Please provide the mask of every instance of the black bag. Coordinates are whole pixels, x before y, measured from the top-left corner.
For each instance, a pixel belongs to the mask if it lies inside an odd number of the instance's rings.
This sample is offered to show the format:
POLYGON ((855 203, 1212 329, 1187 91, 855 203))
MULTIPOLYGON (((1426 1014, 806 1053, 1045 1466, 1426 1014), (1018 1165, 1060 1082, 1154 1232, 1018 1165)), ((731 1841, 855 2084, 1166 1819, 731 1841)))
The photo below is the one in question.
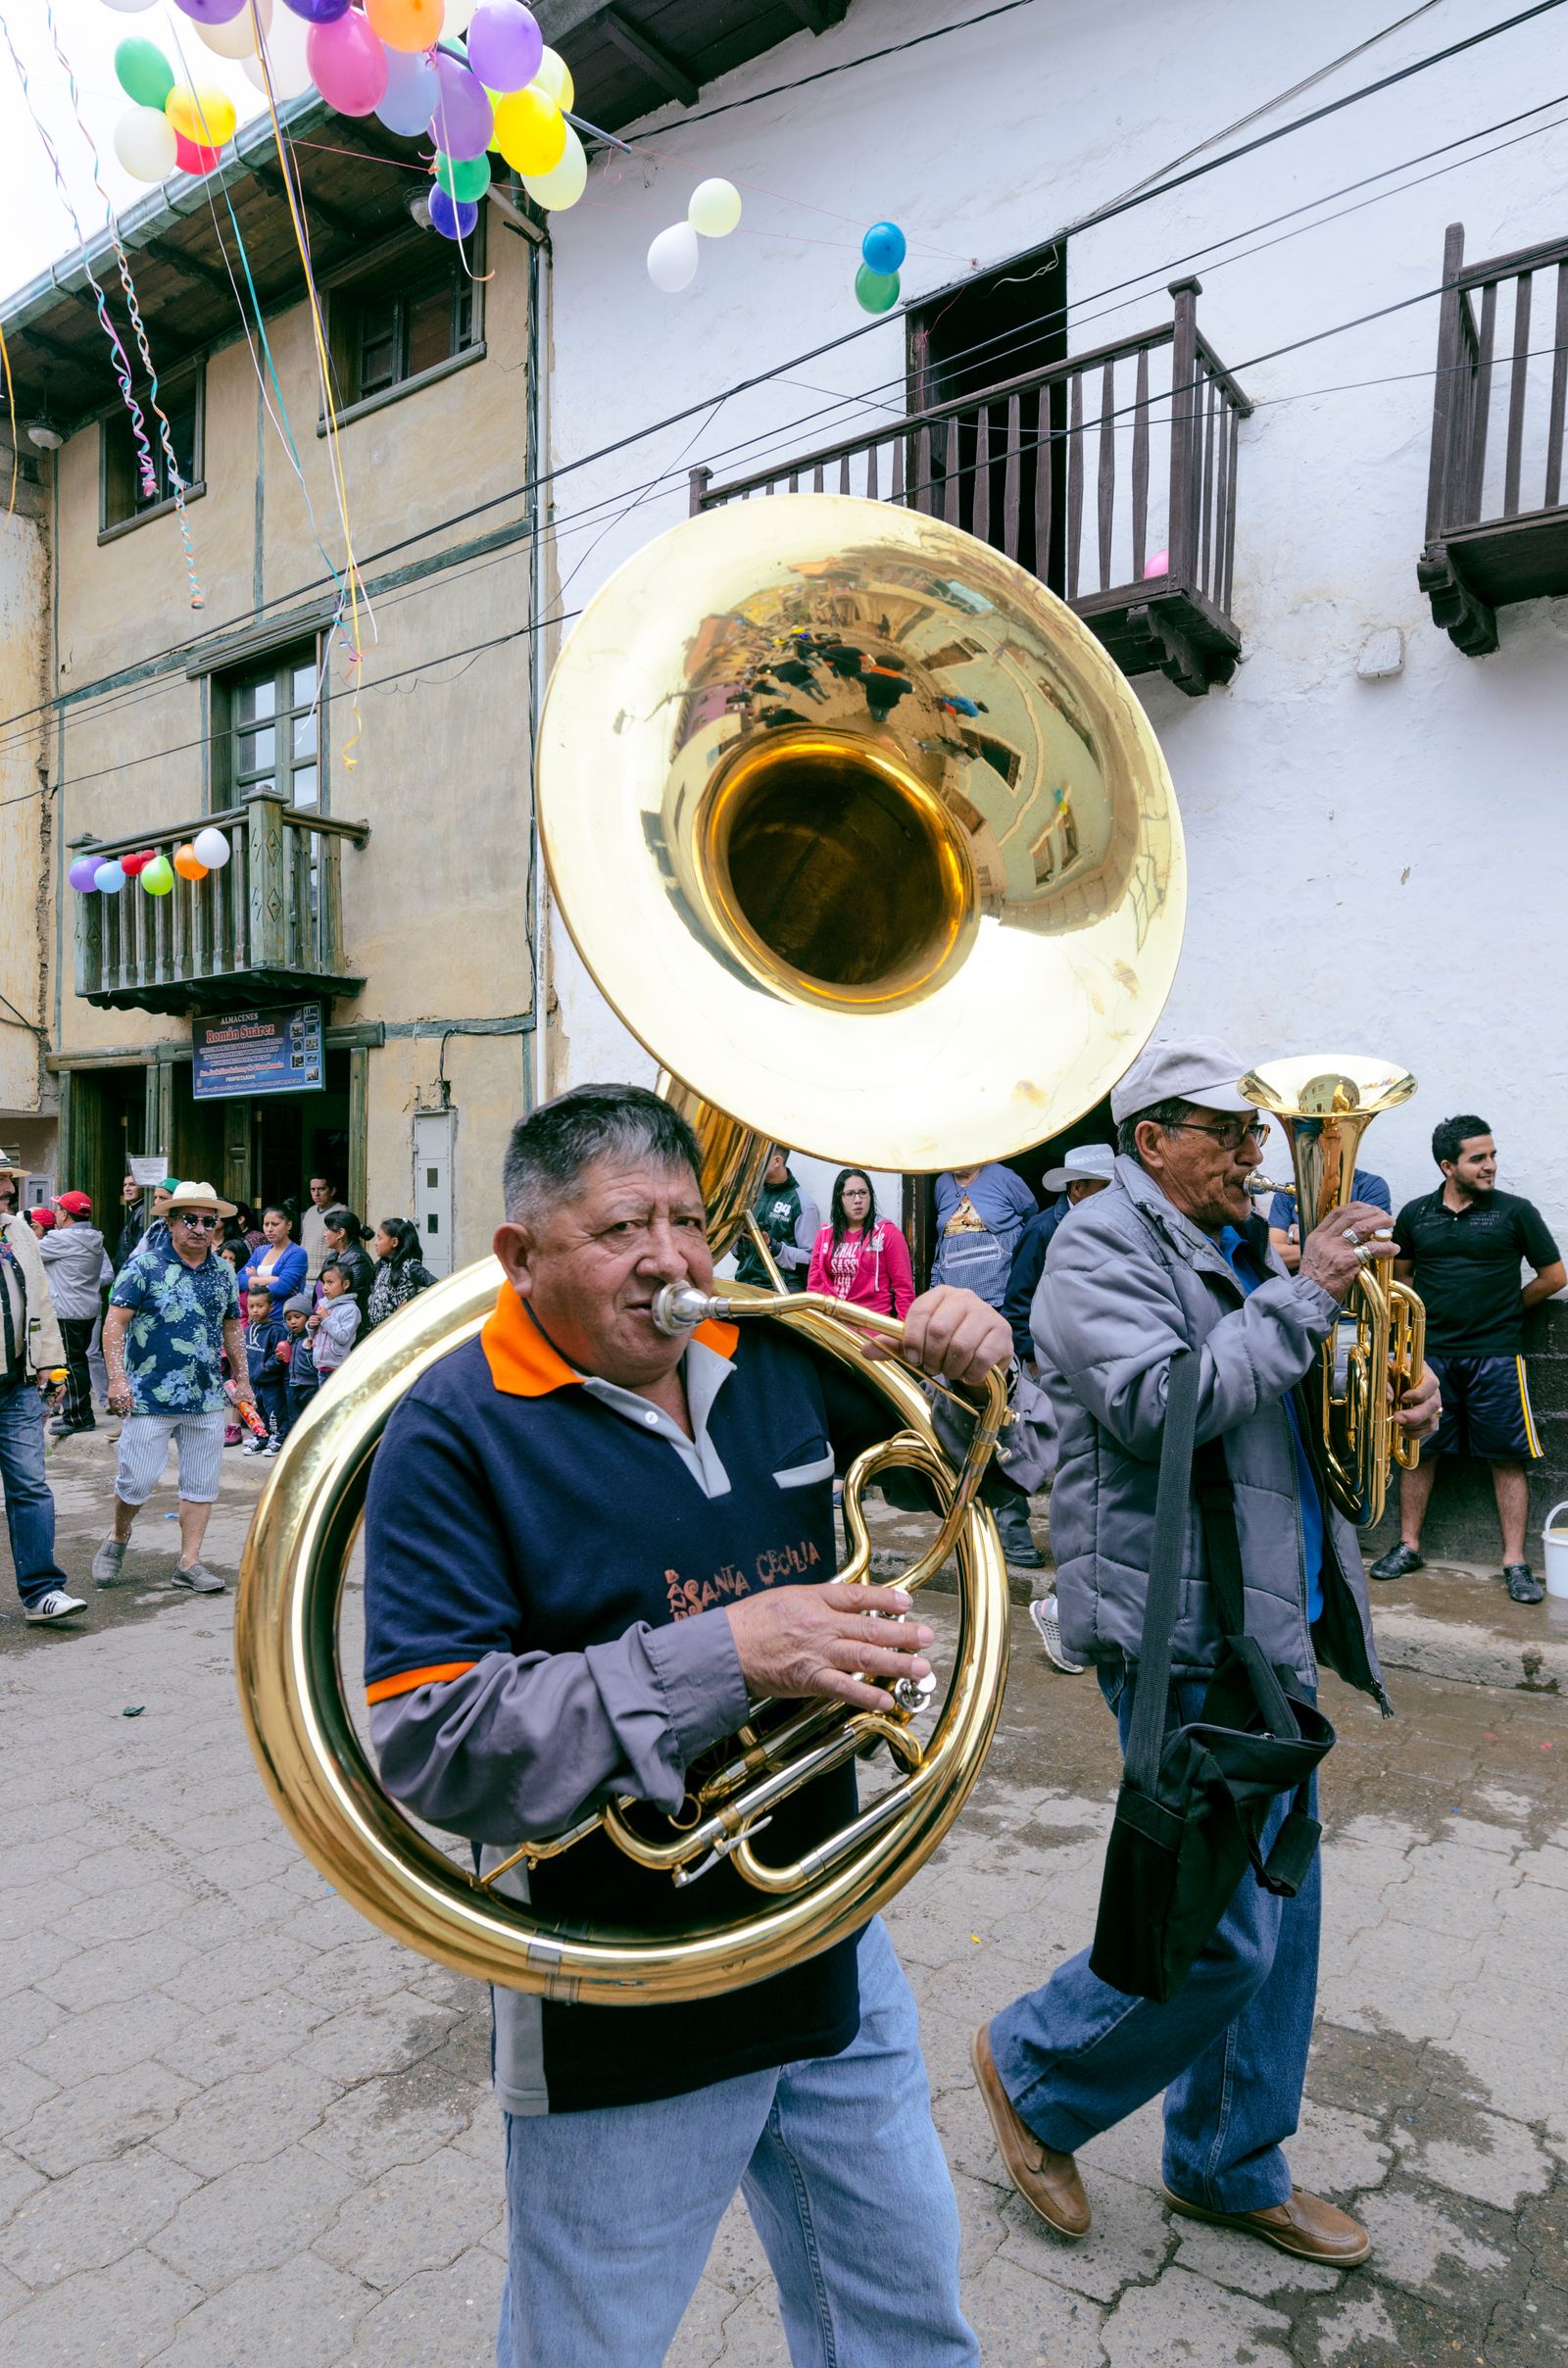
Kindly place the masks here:
POLYGON ((1221 1617, 1225 1643, 1197 1722, 1165 1732, 1172 1642, 1180 1598, 1182 1553, 1192 1478, 1199 1357, 1184 1351, 1171 1365, 1144 1625, 1124 1771, 1104 1868, 1091 1971, 1123 1994, 1164 2003, 1180 1990, 1250 1867, 1260 1886, 1293 1897, 1309 1871, 1322 1830, 1307 1808, 1310 1774, 1334 1745, 1334 1730, 1314 1705, 1290 1691, 1290 1674, 1276 1671, 1245 1631, 1245 1601, 1232 1489, 1218 1440, 1200 1451, 1197 1494, 1207 1547, 1208 1576, 1221 1617), (1279 1793, 1296 1797, 1265 1859, 1258 1839, 1279 1793))

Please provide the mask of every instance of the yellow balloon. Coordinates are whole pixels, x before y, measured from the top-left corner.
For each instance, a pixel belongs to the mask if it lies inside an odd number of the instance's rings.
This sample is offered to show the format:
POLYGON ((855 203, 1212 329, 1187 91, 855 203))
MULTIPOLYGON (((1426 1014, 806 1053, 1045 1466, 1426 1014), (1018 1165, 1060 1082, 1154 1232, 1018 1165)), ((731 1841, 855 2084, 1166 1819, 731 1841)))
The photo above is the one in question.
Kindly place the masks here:
POLYGON ((387 47, 407 53, 427 51, 434 47, 442 32, 444 17, 443 0, 366 0, 366 16, 372 30, 387 47))
POLYGON ((564 59, 552 48, 546 45, 531 86, 546 93, 564 111, 570 111, 574 105, 574 84, 570 70, 564 59))
POLYGON ((197 90, 175 84, 166 100, 164 113, 176 133, 194 144, 211 149, 220 148, 234 133, 237 118, 233 104, 223 91, 212 88, 197 90))
POLYGON ((505 160, 523 175, 548 173, 560 163, 565 151, 567 124, 556 101, 535 85, 503 97, 495 113, 495 143, 505 160))
POLYGON ((585 151, 574 129, 568 125, 566 146, 560 162, 549 173, 540 175, 523 174, 523 184, 529 196, 547 211, 565 211, 575 204, 582 195, 586 184, 587 167, 585 151))

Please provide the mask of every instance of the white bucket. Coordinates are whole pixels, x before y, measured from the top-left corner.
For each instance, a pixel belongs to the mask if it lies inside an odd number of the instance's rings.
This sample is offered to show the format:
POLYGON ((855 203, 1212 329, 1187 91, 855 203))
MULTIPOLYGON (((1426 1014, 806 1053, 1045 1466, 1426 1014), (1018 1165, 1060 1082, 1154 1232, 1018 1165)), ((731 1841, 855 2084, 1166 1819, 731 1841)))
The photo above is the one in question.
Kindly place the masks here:
POLYGON ((1543 1533, 1545 1590, 1553 1598, 1568 1599, 1568 1528, 1553 1529, 1551 1525, 1558 1515, 1568 1511, 1568 1499, 1551 1508, 1546 1517, 1543 1533))

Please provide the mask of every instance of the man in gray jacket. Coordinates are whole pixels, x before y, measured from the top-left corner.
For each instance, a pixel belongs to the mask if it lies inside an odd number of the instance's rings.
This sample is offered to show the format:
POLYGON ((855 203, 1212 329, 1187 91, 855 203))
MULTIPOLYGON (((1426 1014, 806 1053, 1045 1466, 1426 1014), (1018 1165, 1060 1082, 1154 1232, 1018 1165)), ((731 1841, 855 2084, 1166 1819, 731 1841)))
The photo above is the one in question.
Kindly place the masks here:
MULTIPOLYGON (((1061 1634, 1073 1657, 1094 1662, 1125 1749, 1137 1680, 1168 1377, 1173 1357, 1190 1350, 1200 1358, 1197 1441, 1223 1440, 1243 1562, 1247 1632, 1300 1691, 1314 1692, 1320 1661, 1387 1708, 1355 1534, 1328 1500, 1314 1421, 1299 1391, 1360 1267, 1393 1252, 1386 1211, 1354 1203, 1303 1241, 1297 1274, 1285 1273, 1246 1192, 1267 1125, 1238 1090, 1246 1061, 1214 1038, 1191 1037, 1151 1046, 1111 1096, 1120 1153, 1110 1187, 1072 1212, 1058 1231, 1033 1317, 1041 1373, 1061 1420, 1060 1458, 1051 1506, 1061 1634)), ((1294 1899, 1264 1892, 1248 1872, 1183 1988, 1163 2005, 1127 1997, 1097 1978, 1082 1953, 978 2032, 974 2064, 1006 2169, 1030 2205, 1059 2236, 1082 2238, 1092 2217, 1074 2156, 1083 2144, 1163 2091, 1165 2195, 1179 2213, 1251 2233, 1295 2255, 1344 2268, 1365 2257, 1370 2241, 1349 2216, 1294 2186, 1281 2145, 1296 2131, 1314 2009, 1320 1900, 1317 1862, 1294 1899)), ((1166 1726, 1197 1719, 1222 1645, 1196 1509, 1190 1510, 1166 1726)), ((1437 1385, 1426 1376, 1397 1409, 1401 1425, 1423 1437, 1439 1419, 1437 1385)), ((1262 1844, 1265 1852, 1289 1802, 1277 1802, 1262 1844)))
POLYGON ((65 1382, 65 1351, 35 1235, 22 1214, 0 1214, 0 1481, 13 1564, 25 1618, 31 1624, 52 1624, 82 1612, 86 1603, 71 1593, 55 1551, 55 1505, 45 1472, 44 1394, 53 1402, 65 1382))
POLYGON ((60 1415, 51 1427, 55 1436, 63 1437, 96 1428, 87 1350, 102 1313, 102 1286, 114 1278, 101 1233, 92 1222, 92 1202, 84 1192, 67 1191, 54 1202, 56 1224, 39 1245, 65 1345, 69 1380, 60 1415))

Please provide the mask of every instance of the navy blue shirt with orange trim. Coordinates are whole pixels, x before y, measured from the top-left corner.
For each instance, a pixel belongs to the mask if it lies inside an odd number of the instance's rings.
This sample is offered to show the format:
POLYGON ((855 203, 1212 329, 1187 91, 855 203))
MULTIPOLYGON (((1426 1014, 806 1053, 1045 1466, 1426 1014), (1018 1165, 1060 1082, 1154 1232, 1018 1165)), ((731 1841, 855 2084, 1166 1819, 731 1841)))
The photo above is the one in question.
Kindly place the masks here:
MULTIPOLYGON (((646 1411, 646 1431, 561 1359, 508 1286, 479 1338, 445 1356, 414 1384, 391 1419, 374 1462, 366 1522, 366 1669, 369 1701, 379 1705, 461 1678, 494 1655, 585 1653, 643 1624, 651 1631, 777 1585, 825 1583, 836 1568, 829 1419, 816 1360, 779 1326, 704 1326, 696 1337, 721 1359, 703 1433, 719 1484, 707 1488, 646 1411)), ((841 2050, 859 2027, 854 1939, 769 1981, 712 1999, 632 2010, 531 2001, 548 2110, 572 2110, 674 2096, 748 2071, 841 2050)), ((760 1896, 726 1864, 680 1891, 595 1834, 528 1874, 531 1904, 546 1919, 666 1936, 758 1910, 760 1896)), ((853 1768, 822 1777, 778 1809, 760 1850, 773 1862, 792 1860, 856 1813, 853 1768)), ((851 1439, 836 1411, 841 1449, 851 1455, 887 1425, 868 1410, 851 1439)))

